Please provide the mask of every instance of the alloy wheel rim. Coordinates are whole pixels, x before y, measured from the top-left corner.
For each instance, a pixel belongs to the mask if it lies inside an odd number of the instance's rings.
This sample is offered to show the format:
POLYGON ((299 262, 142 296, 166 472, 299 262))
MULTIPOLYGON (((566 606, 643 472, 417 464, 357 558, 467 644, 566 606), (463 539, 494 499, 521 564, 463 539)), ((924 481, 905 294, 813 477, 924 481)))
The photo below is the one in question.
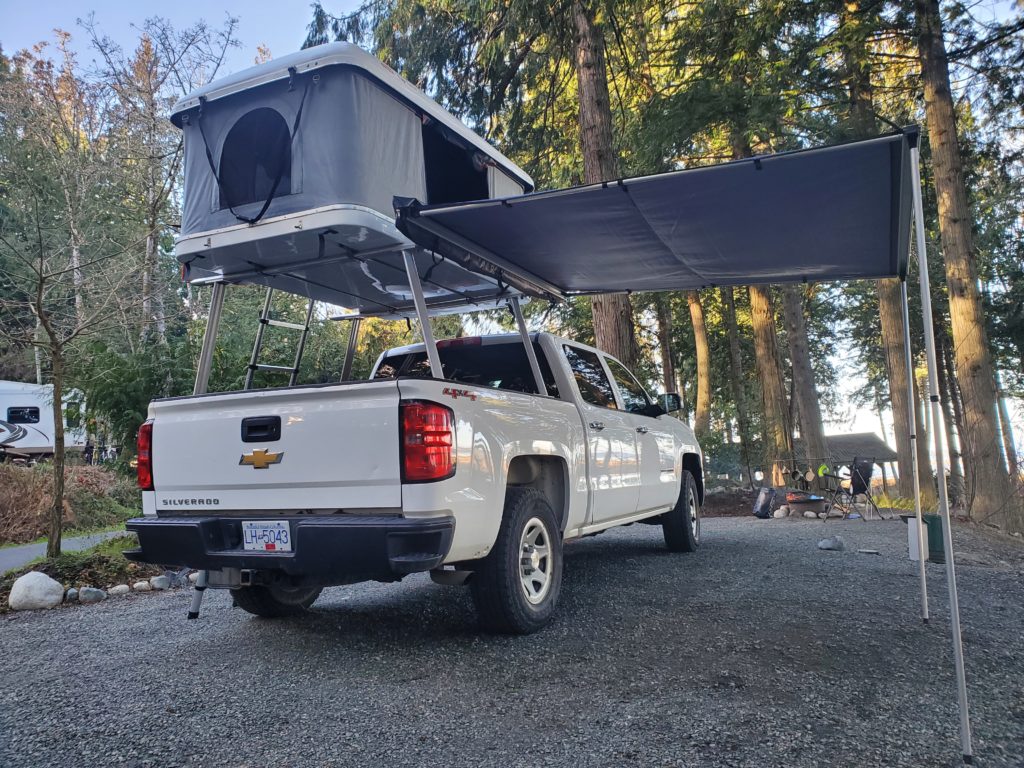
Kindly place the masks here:
POLYGON ((519 570, 521 586, 524 595, 530 604, 537 605, 545 599, 550 591, 552 579, 552 557, 550 536, 544 522, 536 517, 529 519, 523 529, 520 544, 519 570))
POLYGON ((699 508, 694 491, 691 488, 688 493, 689 497, 689 512, 691 529, 694 541, 699 541, 700 537, 700 523, 699 508))

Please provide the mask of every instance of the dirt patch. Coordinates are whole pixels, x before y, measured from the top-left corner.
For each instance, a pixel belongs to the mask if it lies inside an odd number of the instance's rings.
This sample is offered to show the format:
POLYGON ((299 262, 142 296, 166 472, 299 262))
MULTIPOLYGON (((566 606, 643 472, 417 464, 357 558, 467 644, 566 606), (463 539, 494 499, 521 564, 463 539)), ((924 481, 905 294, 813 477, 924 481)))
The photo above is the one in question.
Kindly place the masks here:
POLYGON ((737 517, 751 515, 756 496, 756 492, 747 488, 717 488, 713 487, 708 489, 701 510, 702 517, 737 517))

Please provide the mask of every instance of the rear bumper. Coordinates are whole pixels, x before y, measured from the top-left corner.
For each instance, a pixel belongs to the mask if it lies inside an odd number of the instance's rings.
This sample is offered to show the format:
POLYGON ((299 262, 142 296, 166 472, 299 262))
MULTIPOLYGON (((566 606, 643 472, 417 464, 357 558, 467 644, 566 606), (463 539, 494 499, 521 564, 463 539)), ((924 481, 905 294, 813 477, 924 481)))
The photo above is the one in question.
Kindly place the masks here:
MULTIPOLYGON (((339 515, 335 516, 276 516, 270 519, 289 522, 293 551, 280 553, 247 551, 242 548, 241 517, 214 517, 140 518, 129 520, 125 527, 139 536, 140 548, 123 553, 130 560, 161 565, 175 565, 207 570, 231 568, 259 571, 274 571, 309 582, 337 584, 368 580, 392 581, 410 573, 430 570, 440 566, 450 549, 454 531, 454 519, 450 517, 428 518, 339 515)), ((244 519, 262 519, 259 514, 244 519)))

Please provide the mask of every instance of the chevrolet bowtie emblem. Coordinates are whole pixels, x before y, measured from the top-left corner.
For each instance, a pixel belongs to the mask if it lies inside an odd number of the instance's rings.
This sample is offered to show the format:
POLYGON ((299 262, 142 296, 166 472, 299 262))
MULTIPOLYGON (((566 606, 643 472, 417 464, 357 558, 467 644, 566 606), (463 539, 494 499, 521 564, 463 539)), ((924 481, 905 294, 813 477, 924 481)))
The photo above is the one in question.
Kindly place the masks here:
POLYGON ((240 459, 239 465, 246 465, 251 466, 256 469, 266 469, 271 465, 280 463, 285 452, 274 453, 261 449, 255 449, 249 454, 243 454, 240 459))

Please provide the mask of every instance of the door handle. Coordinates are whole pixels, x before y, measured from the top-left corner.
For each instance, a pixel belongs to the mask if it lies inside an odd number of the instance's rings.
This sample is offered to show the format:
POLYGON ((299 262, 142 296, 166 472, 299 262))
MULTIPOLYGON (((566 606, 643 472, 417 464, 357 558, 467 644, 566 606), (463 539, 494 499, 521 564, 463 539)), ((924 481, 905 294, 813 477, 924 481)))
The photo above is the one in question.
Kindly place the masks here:
POLYGON ((640 426, 636 428, 636 432, 637 432, 641 434, 647 434, 649 430, 648 427, 644 426, 640 426))
POLYGON ((603 430, 605 427, 605 423, 598 421, 593 421, 589 423, 589 426, 592 430, 599 431, 603 430))

